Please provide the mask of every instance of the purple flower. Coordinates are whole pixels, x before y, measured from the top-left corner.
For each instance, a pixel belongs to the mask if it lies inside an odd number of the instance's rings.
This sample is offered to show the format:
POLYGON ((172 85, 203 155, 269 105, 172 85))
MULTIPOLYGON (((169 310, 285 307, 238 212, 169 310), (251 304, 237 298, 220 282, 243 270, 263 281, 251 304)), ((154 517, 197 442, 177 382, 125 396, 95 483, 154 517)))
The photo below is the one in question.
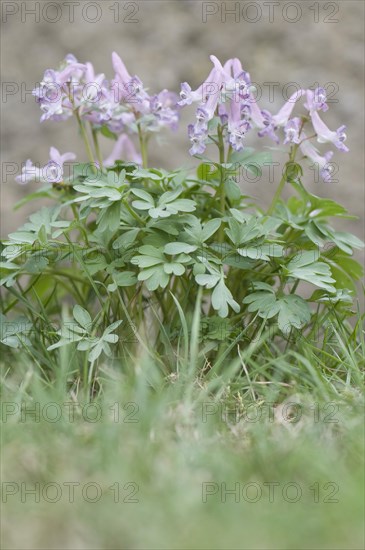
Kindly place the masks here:
POLYGON ((244 147, 243 141, 246 134, 251 128, 250 122, 245 121, 241 121, 233 125, 231 125, 228 130, 228 140, 230 144, 235 151, 241 151, 244 147))
POLYGON ((147 100, 148 100, 148 94, 144 89, 142 81, 140 80, 138 76, 131 76, 128 72, 123 62, 117 53, 113 51, 112 56, 112 62, 115 73, 115 77, 112 82, 112 87, 115 97, 115 102, 120 103, 125 103, 133 105, 135 110, 139 110, 140 104, 147 100))
POLYGON ((287 123, 289 119, 297 101, 305 94, 305 90, 299 90, 293 94, 279 111, 277 114, 272 117, 275 126, 280 127, 284 127, 287 123))
POLYGON ((32 181, 41 181, 42 175, 42 169, 33 165, 32 160, 28 159, 22 169, 21 175, 16 176, 15 180, 19 183, 24 185, 32 181))
POLYGON ((86 63, 86 67, 84 83, 83 90, 83 100, 93 103, 99 101, 101 97, 103 85, 105 84, 105 75, 103 74, 96 75, 93 65, 90 63, 86 63))
POLYGON ((57 71, 49 69, 45 71, 43 79, 37 87, 32 92, 40 106, 43 113, 40 121, 49 120, 56 120, 54 121, 64 120, 72 116, 73 109, 72 100, 72 96, 78 88, 83 77, 86 66, 78 62, 75 57, 70 54, 65 58, 60 70, 57 71))
POLYGON ((190 124, 188 127, 188 133, 192 146, 188 152, 192 155, 202 154, 206 150, 206 143, 208 136, 206 132, 202 131, 196 131, 194 125, 190 124))
POLYGON ((65 120, 72 116, 72 108, 71 104, 62 97, 61 98, 53 101, 42 102, 40 107, 43 113, 40 120, 43 122, 46 120, 61 121, 65 120))
POLYGON ((183 106, 192 104, 194 102, 202 101, 203 99, 202 91, 203 87, 202 83, 197 90, 193 91, 188 83, 185 82, 181 84, 180 99, 177 105, 183 106))
POLYGON ((313 91, 309 89, 306 92, 307 97, 307 101, 303 106, 311 113, 314 111, 321 110, 326 111, 328 110, 328 106, 326 102, 327 98, 325 88, 319 87, 313 91))
POLYGON ((111 107, 111 112, 110 119, 106 120, 106 124, 110 131, 116 134, 119 134, 127 130, 136 129, 136 117, 135 113, 126 110, 118 104, 115 108, 111 107))
POLYGON ((324 182, 330 183, 332 180, 333 167, 331 166, 330 161, 333 156, 333 152, 329 151, 323 156, 321 156, 311 142, 310 142, 303 133, 304 140, 301 142, 300 147, 303 155, 309 158, 319 170, 319 172, 324 182))
POLYGON ((210 72, 207 78, 197 89, 193 91, 187 82, 182 83, 181 86, 179 106, 191 105, 194 102, 201 102, 203 106, 208 102, 210 98, 215 97, 218 103, 224 77, 228 77, 228 74, 216 56, 211 55, 210 58, 214 66, 210 72))
POLYGON ((289 120, 285 126, 284 129, 285 134, 284 145, 288 143, 294 143, 299 144, 300 140, 299 136, 301 127, 301 119, 297 117, 294 118, 289 120))
POLYGON ((121 160, 127 162, 133 162, 137 164, 142 164, 141 157, 137 152, 134 145, 129 136, 125 134, 121 134, 116 142, 112 151, 108 158, 104 162, 104 166, 113 166, 117 160, 121 160))
POLYGON ((130 81, 132 77, 131 76, 128 72, 122 60, 119 55, 115 52, 113 52, 112 55, 112 63, 114 70, 116 74, 116 79, 118 79, 121 84, 128 84, 130 81))
POLYGON ((305 90, 299 90, 293 94, 279 111, 276 115, 272 115, 268 110, 262 110, 261 113, 263 117, 263 122, 264 128, 260 130, 258 135, 261 137, 267 135, 277 143, 281 142, 276 134, 276 130, 281 127, 285 127, 286 126, 297 101, 305 94, 305 90))
MULTIPOLYGON (((266 120, 253 95, 251 94, 249 102, 251 120, 255 127, 259 129, 262 129, 266 127, 265 122, 266 120)), ((269 112, 270 118, 271 116, 269 112)))
POLYGON ((270 112, 266 110, 262 110, 261 113, 263 117, 263 122, 264 128, 259 131, 258 133, 259 137, 269 136, 267 137, 269 137, 278 144, 280 143, 280 139, 279 138, 276 134, 277 126, 275 126, 274 122, 273 117, 270 112))
POLYGON ((252 111, 251 104, 249 103, 242 103, 240 106, 241 116, 243 120, 245 120, 250 121, 250 120, 252 117, 252 111))
POLYGON ((173 130, 177 129, 179 119, 179 115, 177 107, 177 102, 178 98, 176 94, 165 89, 158 94, 150 98, 150 112, 154 115, 156 128, 167 127, 173 130))
POLYGON ((346 127, 344 124, 335 131, 331 131, 322 120, 321 120, 317 111, 312 111, 311 116, 313 127, 317 135, 317 141, 320 143, 332 143, 340 150, 348 153, 349 149, 344 143, 347 137, 345 131, 346 127))
POLYGON ((223 125, 227 124, 228 120, 228 114, 227 107, 225 103, 222 103, 218 105, 218 115, 220 119, 221 125, 223 125))
POLYGON ((246 120, 241 120, 241 106, 239 102, 234 97, 230 104, 230 109, 228 119, 228 143, 232 146, 234 150, 239 151, 244 149, 243 140, 247 132, 251 127, 250 123, 246 120))
POLYGON ((61 155, 57 149, 51 146, 50 151, 50 161, 44 166, 42 170, 42 174, 44 181, 51 183, 60 183, 63 179, 63 166, 65 162, 72 161, 76 159, 76 155, 70 152, 65 154, 61 155))
POLYGON ((232 93, 234 94, 232 99, 237 100, 236 95, 241 99, 246 100, 250 98, 250 93, 252 90, 252 86, 250 77, 249 73, 243 70, 242 65, 239 59, 233 58, 224 65, 224 69, 226 74, 224 84, 224 93, 227 95, 232 97, 232 93))
POLYGON ((50 151, 50 159, 48 163, 41 168, 34 166, 31 160, 27 160, 25 165, 22 169, 22 174, 16 177, 16 182, 23 184, 29 183, 31 181, 35 181, 51 183, 60 183, 63 179, 63 166, 65 162, 76 160, 76 155, 73 153, 66 153, 61 155, 57 149, 51 146, 50 151))
POLYGON ((212 73, 211 81, 204 84, 205 87, 203 92, 206 98, 205 102, 197 108, 197 129, 205 129, 209 121, 213 118, 218 105, 220 101, 220 98, 223 80, 223 67, 222 70, 214 69, 212 73))
POLYGON ((112 101, 108 83, 105 79, 105 74, 95 75, 94 66, 90 63, 86 63, 85 75, 83 81, 78 88, 74 95, 73 102, 74 107, 79 109, 79 113, 81 117, 89 121, 96 126, 100 126, 111 118, 116 104, 112 101))

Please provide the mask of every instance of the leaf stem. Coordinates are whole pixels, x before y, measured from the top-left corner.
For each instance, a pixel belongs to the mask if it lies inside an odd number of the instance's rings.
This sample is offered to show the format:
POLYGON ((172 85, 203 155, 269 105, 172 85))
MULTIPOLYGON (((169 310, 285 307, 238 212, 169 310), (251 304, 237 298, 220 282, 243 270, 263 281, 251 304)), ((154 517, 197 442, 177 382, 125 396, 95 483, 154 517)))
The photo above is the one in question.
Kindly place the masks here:
POLYGON ((126 199, 122 201, 124 202, 123 203, 126 207, 128 211, 138 222, 144 226, 146 225, 146 223, 131 207, 126 199))

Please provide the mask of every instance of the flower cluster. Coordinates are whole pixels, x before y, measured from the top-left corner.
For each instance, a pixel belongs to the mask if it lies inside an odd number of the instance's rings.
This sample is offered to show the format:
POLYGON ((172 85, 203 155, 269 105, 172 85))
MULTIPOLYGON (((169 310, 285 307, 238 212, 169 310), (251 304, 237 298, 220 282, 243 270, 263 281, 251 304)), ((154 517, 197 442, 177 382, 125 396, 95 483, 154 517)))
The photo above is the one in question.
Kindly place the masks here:
MULTIPOLYGON (((329 143, 342 151, 347 152, 345 126, 341 126, 335 132, 329 129, 318 114, 327 111, 326 94, 324 88, 297 90, 276 114, 260 108, 255 97, 255 89, 251 82, 249 73, 244 70, 238 58, 229 59, 224 65, 214 56, 210 57, 213 67, 206 80, 194 91, 187 82, 181 83, 180 100, 178 95, 165 89, 155 95, 150 95, 138 76, 131 76, 118 54, 114 52, 111 57, 115 76, 108 81, 103 74, 96 74, 92 63, 80 63, 72 54, 68 54, 58 70, 45 70, 42 82, 32 91, 42 111, 41 121, 49 120, 58 121, 75 116, 82 132, 90 160, 101 166, 112 166, 118 159, 145 165, 147 138, 150 132, 157 132, 164 128, 175 130, 178 124, 180 108, 197 103, 195 123, 188 126, 188 133, 191 143, 190 154, 201 155, 208 144, 214 141, 224 148, 225 143, 230 150, 239 151, 244 150, 247 133, 255 129, 260 137, 268 136, 276 143, 290 144, 298 149, 317 166, 324 181, 331 181, 332 169, 330 162, 333 150, 321 155, 311 140, 316 137, 319 143, 329 143), (114 148, 106 160, 102 161, 96 135, 100 131, 116 139, 114 148), (300 98, 305 98, 304 107, 306 112, 299 116, 291 116, 300 98), (96 150, 94 156, 87 135, 87 128, 91 129, 96 150), (315 134, 307 137, 305 126, 310 120, 315 134), (131 138, 133 134, 138 135, 141 149, 139 153, 131 138), (283 133, 280 139, 280 129, 283 133)), ((71 153, 61 154, 51 147, 49 162, 42 168, 35 167, 28 159, 17 181, 23 184, 35 179, 52 183, 62 182, 63 163, 76 157, 71 153)))
POLYGON ((328 164, 334 153, 330 150, 322 157, 303 131, 307 117, 311 120, 318 143, 330 143, 342 151, 349 151, 343 142, 346 140, 345 125, 332 132, 321 119, 318 112, 328 110, 325 91, 322 87, 315 90, 297 90, 275 115, 259 107, 255 97, 255 89, 252 85, 249 73, 243 70, 241 62, 237 58, 229 59, 223 66, 215 56, 210 56, 214 66, 206 79, 197 90, 192 90, 189 84, 185 82, 181 86, 179 106, 183 106, 197 103, 196 122, 188 126, 188 134, 192 145, 189 152, 193 155, 201 155, 211 141, 214 126, 214 122, 217 118, 221 126, 224 140, 234 151, 241 151, 244 147, 246 135, 250 130, 257 129, 259 137, 268 136, 279 145, 280 139, 277 132, 282 128, 284 133, 283 145, 290 143, 300 146, 302 154, 318 165, 323 181, 331 181, 331 168, 328 164), (304 106, 310 116, 291 117, 297 101, 303 97, 307 98, 304 106))
MULTIPOLYGON (((94 160, 89 154, 89 160, 98 165, 111 166, 117 159, 142 164, 142 158, 129 135, 137 134, 145 140, 149 132, 157 132, 164 128, 177 129, 179 117, 178 95, 165 89, 154 95, 149 95, 139 77, 130 75, 118 54, 114 52, 111 57, 115 75, 109 82, 103 74, 96 74, 92 63, 81 63, 71 54, 67 55, 58 70, 49 69, 45 71, 42 81, 32 92, 42 111, 41 121, 62 121, 75 116, 83 132, 84 139, 87 140, 86 126, 90 125, 92 132, 105 131, 116 140, 112 151, 103 164, 100 158, 94 160)), ((64 162, 75 159, 73 152, 60 155, 56 149, 51 148, 49 162, 42 168, 35 167, 29 159, 25 164, 20 175, 15 179, 21 184, 34 180, 51 183, 57 183, 62 181, 64 162)))
POLYGON ((114 78, 108 82, 104 74, 96 74, 93 65, 89 63, 81 63, 72 55, 67 55, 59 70, 46 70, 42 82, 32 91, 43 113, 40 121, 51 120, 57 121, 67 119, 76 112, 82 120, 89 121, 96 129, 105 126, 112 132, 118 134, 128 131, 137 132, 137 123, 143 126, 145 130, 156 131, 164 127, 177 128, 178 118, 177 96, 165 89, 156 95, 149 95, 138 76, 130 76, 121 58, 114 52, 112 56, 112 62, 115 73, 114 78))

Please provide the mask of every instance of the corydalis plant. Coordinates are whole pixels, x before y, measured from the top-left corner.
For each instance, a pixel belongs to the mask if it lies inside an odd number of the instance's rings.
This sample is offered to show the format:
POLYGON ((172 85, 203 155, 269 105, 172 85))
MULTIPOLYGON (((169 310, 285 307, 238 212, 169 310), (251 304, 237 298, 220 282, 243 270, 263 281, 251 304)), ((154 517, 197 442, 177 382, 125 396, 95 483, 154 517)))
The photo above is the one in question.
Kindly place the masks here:
MULTIPOLYGON (((93 364, 111 353, 111 343, 122 356, 132 328, 136 342, 161 357, 177 354, 183 332, 185 360, 189 353, 187 342, 190 322, 207 327, 201 337, 203 347, 199 356, 214 362, 217 352, 221 358, 234 354, 237 342, 251 341, 268 330, 272 331, 267 344, 275 356, 278 338, 295 348, 296 342, 289 338, 294 330, 313 336, 319 328, 326 343, 328 325, 333 315, 344 320, 351 312, 356 280, 362 276, 361 266, 350 256, 364 244, 353 235, 335 230, 328 219, 350 217, 337 202, 310 194, 303 185, 300 153, 316 164, 324 181, 331 181, 331 150, 321 154, 314 145, 314 139, 346 152, 344 126, 335 131, 328 129, 318 112, 327 110, 325 89, 297 90, 275 115, 259 107, 250 78, 238 59, 230 59, 223 65, 212 55, 213 69, 196 91, 183 82, 180 97, 166 90, 151 96, 137 76, 131 76, 117 53, 112 56, 115 76, 109 81, 88 63, 82 64, 69 54, 58 71, 47 71, 34 94, 42 110, 42 120, 60 121, 74 116, 83 138, 89 162, 74 164, 70 176, 65 176, 64 163, 75 160, 73 153, 62 154, 52 146, 48 163, 39 169, 28 160, 17 179, 21 184, 37 179, 46 185, 21 202, 46 197, 56 202, 55 207, 43 207, 4 243, 3 280, 10 298, 3 312, 18 312, 25 328, 8 330, 10 346, 24 345, 30 352, 40 341, 44 356, 76 341, 75 355, 90 352, 93 364), (196 105, 196 121, 188 127, 192 153, 202 160, 195 174, 179 169, 172 171, 148 167, 147 143, 151 134, 166 128, 175 130, 181 107, 196 105), (288 147, 288 160, 267 213, 243 194, 236 180, 242 168, 260 173, 260 165, 272 162, 271 153, 248 148, 251 132, 288 147), (79 318, 72 329, 48 330, 43 324, 48 317, 56 324, 64 324, 71 301, 79 318), (99 144, 100 134, 115 141, 107 159, 102 159, 99 144), (296 193, 286 203, 280 199, 284 185, 290 184, 296 193), (216 146, 218 153, 212 160, 202 156, 209 144, 216 146), (305 283, 315 287, 308 299, 301 291, 305 283), (91 327, 80 327, 80 317, 91 322, 91 327), (65 313, 60 312, 60 303, 65 304, 65 313)), ((4 327, 10 323, 4 316, 4 327)), ((86 365, 82 355, 79 364, 86 365)))

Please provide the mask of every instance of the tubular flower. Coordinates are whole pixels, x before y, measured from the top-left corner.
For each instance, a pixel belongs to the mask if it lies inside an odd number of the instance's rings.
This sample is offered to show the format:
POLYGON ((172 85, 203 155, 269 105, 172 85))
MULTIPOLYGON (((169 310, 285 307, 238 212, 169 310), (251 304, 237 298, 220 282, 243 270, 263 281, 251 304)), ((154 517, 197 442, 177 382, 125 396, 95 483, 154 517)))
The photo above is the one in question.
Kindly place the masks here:
POLYGON ((346 126, 344 125, 340 126, 336 131, 331 131, 326 125, 320 118, 317 111, 313 111, 311 116, 313 127, 317 135, 317 141, 320 143, 331 143, 337 147, 340 151, 347 152, 350 150, 344 143, 347 137, 345 132, 346 126))
POLYGON ((330 183, 332 180, 332 176, 333 168, 330 163, 333 156, 333 151, 326 152, 324 156, 320 155, 317 150, 311 142, 303 135, 304 139, 300 144, 300 148, 304 156, 305 156, 312 161, 314 165, 318 168, 320 176, 321 176, 324 182, 330 183))
POLYGON ((289 120, 291 114, 295 106, 297 101, 305 94, 305 90, 299 90, 293 94, 279 111, 276 115, 272 115, 266 110, 262 110, 264 128, 260 130, 258 135, 261 137, 267 135, 277 143, 280 143, 280 139, 276 134, 277 128, 285 127, 289 120))
POLYGON ((250 123, 248 121, 241 118, 242 116, 241 106, 237 100, 233 99, 230 105, 230 109, 228 119, 228 126, 227 130, 228 136, 228 141, 234 150, 239 151, 244 148, 243 140, 247 132, 251 127, 250 123))
POLYGON ((307 101, 303 106, 311 113, 318 110, 323 110, 324 112, 328 110, 328 106, 326 102, 327 98, 326 92, 324 88, 318 87, 314 91, 309 89, 306 91, 307 101))
POLYGON ((192 146, 189 151, 191 155, 201 154, 205 151, 206 147, 206 142, 208 138, 208 133, 203 130, 197 131, 194 125, 190 124, 188 127, 188 132, 189 138, 192 144, 192 146))
POLYGON ((299 138, 301 127, 301 119, 297 117, 294 118, 289 120, 286 124, 284 128, 285 138, 283 144, 292 143, 299 144, 300 142, 300 138, 299 138))
POLYGON ((32 181, 36 181, 46 183, 60 183, 63 179, 63 167, 65 162, 76 160, 76 155, 73 153, 66 153, 61 155, 57 149, 51 146, 50 151, 50 159, 48 163, 41 168, 35 167, 29 158, 22 169, 22 174, 16 177, 16 181, 21 184, 26 184, 32 181))

